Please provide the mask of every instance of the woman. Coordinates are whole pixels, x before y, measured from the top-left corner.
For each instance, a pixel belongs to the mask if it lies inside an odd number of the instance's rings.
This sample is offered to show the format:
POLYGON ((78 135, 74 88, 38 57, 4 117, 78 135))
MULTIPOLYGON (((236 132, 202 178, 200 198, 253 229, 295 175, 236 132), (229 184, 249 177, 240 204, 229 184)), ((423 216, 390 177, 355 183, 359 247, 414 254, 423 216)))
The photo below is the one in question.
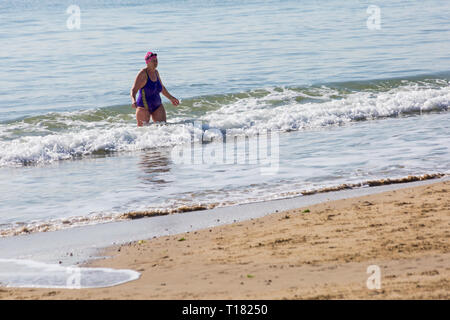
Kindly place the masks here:
POLYGON ((145 57, 147 67, 141 70, 138 74, 131 90, 132 107, 136 109, 136 114, 137 126, 141 126, 145 123, 150 122, 150 115, 154 122, 166 121, 166 113, 160 97, 160 92, 169 99, 174 106, 178 105, 179 101, 169 93, 162 83, 158 72, 156 69, 158 64, 157 55, 156 53, 148 52, 145 57), (139 92, 138 98, 136 101, 136 93, 139 92))

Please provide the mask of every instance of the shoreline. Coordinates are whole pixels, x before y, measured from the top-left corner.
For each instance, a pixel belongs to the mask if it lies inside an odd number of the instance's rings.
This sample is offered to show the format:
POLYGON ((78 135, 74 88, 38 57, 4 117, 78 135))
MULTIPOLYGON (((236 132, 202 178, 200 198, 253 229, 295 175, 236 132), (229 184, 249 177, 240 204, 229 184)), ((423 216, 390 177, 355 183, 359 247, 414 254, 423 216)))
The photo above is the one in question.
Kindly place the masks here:
POLYGON ((296 197, 243 204, 198 211, 192 211, 181 214, 148 217, 83 226, 47 232, 41 232, 0 238, 0 246, 2 250, 0 254, 0 259, 26 259, 40 262, 60 264, 64 266, 79 265, 99 257, 99 251, 112 245, 171 235, 253 219, 277 212, 312 205, 329 201, 350 198, 410 187, 432 184, 437 182, 450 180, 450 175, 442 178, 412 182, 343 190, 296 197))
POLYGON ((28 289, 0 288, 0 299, 258 299, 390 299, 448 299, 450 290, 450 259, 448 226, 450 222, 450 207, 447 194, 450 190, 449 178, 429 183, 411 183, 382 191, 355 197, 349 197, 303 206, 242 221, 160 236, 108 247, 101 252, 106 258, 91 260, 87 265, 91 267, 126 268, 141 272, 140 279, 110 288, 72 290, 28 289), (366 270, 369 265, 379 265, 383 276, 381 290, 368 290, 366 286, 367 275, 366 270))
POLYGON ((400 178, 388 178, 373 180, 368 180, 358 183, 346 183, 335 186, 309 190, 286 192, 279 195, 281 197, 264 201, 258 201, 239 203, 234 203, 223 206, 219 206, 216 204, 203 204, 182 206, 177 208, 163 209, 155 209, 144 211, 131 211, 109 216, 95 215, 91 217, 85 216, 79 216, 51 221, 39 222, 34 225, 23 226, 2 230, 0 230, 0 239, 2 238, 33 234, 33 233, 57 231, 86 226, 107 223, 123 221, 174 214, 190 212, 207 210, 224 207, 232 207, 257 203, 264 203, 272 201, 286 200, 292 198, 303 196, 308 196, 321 193, 327 193, 345 190, 355 190, 363 188, 396 184, 400 184, 445 178, 450 174, 440 173, 431 173, 433 174, 411 175, 400 178))

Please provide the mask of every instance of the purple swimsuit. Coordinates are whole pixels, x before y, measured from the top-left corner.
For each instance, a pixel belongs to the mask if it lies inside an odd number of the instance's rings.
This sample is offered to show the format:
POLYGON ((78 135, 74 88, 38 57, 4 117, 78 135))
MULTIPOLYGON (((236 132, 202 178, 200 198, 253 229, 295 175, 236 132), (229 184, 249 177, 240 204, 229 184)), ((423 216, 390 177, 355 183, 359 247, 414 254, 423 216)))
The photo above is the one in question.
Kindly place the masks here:
POLYGON ((154 82, 151 80, 146 70, 147 75, 148 79, 144 87, 139 90, 138 98, 136 102, 138 107, 145 107, 151 114, 162 104, 160 96, 160 92, 162 91, 162 85, 160 81, 158 75, 156 81, 154 82))

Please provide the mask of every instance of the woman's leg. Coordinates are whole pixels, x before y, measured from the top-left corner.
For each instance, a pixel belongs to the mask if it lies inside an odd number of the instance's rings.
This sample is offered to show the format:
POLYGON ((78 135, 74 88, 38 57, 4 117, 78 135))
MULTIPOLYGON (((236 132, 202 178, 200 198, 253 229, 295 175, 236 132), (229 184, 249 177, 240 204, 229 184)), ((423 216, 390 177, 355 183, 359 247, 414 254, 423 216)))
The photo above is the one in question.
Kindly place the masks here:
POLYGON ((144 123, 148 123, 150 119, 150 114, 148 110, 143 107, 138 107, 136 110, 136 114, 137 126, 143 126, 144 123))
POLYGON ((151 115, 154 122, 166 122, 166 113, 163 104, 161 104, 151 115))

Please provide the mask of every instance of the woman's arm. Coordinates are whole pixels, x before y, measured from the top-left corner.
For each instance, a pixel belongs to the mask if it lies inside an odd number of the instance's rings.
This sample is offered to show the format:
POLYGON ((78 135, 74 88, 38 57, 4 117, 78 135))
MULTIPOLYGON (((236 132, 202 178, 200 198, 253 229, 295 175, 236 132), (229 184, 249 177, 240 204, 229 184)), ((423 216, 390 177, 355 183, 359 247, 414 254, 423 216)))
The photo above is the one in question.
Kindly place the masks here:
POLYGON ((156 71, 159 79, 162 86, 162 90, 161 93, 171 101, 174 106, 177 106, 179 104, 179 100, 172 96, 167 90, 162 83, 160 76, 158 71, 156 71))
POLYGON ((136 95, 139 90, 146 85, 146 75, 143 69, 138 74, 133 85, 133 86, 130 91, 130 94, 132 102, 132 106, 133 108, 137 108, 136 101, 136 95))

